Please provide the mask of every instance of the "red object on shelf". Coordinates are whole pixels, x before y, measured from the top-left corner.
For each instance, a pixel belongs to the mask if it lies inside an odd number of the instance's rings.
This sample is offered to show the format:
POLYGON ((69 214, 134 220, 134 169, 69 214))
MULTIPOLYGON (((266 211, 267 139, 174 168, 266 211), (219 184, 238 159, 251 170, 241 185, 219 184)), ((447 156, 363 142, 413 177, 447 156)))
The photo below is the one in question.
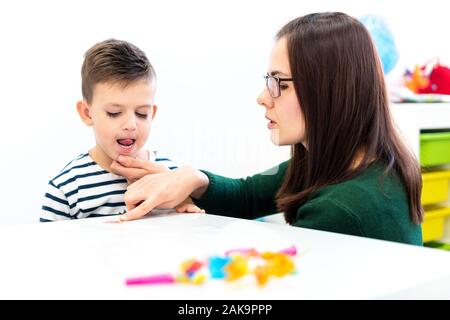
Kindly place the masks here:
POLYGON ((429 93, 440 94, 445 94, 450 95, 450 68, 437 63, 432 69, 428 77, 429 79, 429 83, 426 87, 418 88, 418 93, 429 94, 429 93))

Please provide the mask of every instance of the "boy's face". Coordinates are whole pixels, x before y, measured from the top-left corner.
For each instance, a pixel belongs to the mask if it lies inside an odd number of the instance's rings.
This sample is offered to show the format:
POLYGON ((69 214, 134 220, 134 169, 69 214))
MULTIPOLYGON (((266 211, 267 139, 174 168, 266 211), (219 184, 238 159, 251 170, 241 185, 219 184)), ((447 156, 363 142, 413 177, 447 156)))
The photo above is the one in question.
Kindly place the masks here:
POLYGON ((77 108, 83 121, 86 124, 93 127, 96 140, 96 147, 91 151, 100 161, 115 160, 120 155, 127 155, 135 158, 139 155, 149 136, 152 120, 156 112, 156 105, 153 104, 154 90, 154 83, 148 80, 140 80, 128 84, 125 88, 119 84, 107 83, 100 83, 95 85, 93 92, 93 98, 90 106, 84 101, 78 103, 77 108))

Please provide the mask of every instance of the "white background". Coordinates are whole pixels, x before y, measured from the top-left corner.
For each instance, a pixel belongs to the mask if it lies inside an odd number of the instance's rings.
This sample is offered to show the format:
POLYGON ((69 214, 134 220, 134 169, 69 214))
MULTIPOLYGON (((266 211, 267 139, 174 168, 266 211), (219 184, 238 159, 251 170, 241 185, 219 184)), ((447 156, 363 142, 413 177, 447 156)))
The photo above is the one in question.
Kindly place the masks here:
POLYGON ((270 167, 287 158, 290 150, 271 145, 262 107, 256 105, 256 96, 265 88, 262 76, 265 72, 274 36, 281 26, 297 16, 320 11, 342 11, 357 17, 366 14, 380 14, 384 16, 394 34, 401 58, 396 70, 417 63, 422 64, 434 57, 441 57, 444 62, 450 60, 450 40, 446 40, 449 27, 449 12, 443 8, 445 1, 434 0, 422 1, 327 1, 323 0, 301 1, 276 0, 268 1, 170 1, 166 0, 90 1, 0 1, 0 38, 1 146, 0 167, 2 171, 0 225, 36 222, 48 179, 53 176, 70 160, 95 145, 92 132, 81 123, 75 110, 75 103, 81 96, 80 70, 84 52, 95 43, 111 37, 130 41, 146 52, 156 70, 158 80, 156 102, 160 106, 150 139, 151 147, 166 152, 173 160, 234 177, 249 175, 270 167))

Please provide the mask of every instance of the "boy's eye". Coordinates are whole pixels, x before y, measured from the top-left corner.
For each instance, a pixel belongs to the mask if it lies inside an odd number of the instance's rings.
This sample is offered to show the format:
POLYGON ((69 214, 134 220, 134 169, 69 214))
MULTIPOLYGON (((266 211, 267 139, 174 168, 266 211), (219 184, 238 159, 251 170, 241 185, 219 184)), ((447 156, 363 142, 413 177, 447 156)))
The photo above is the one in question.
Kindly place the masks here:
POLYGON ((147 114, 140 113, 136 112, 136 115, 141 118, 146 119, 147 118, 147 114))
POLYGON ((287 85, 280 84, 280 89, 283 90, 287 89, 289 86, 287 85))
POLYGON ((112 118, 114 118, 120 115, 120 112, 107 112, 107 115, 112 118))

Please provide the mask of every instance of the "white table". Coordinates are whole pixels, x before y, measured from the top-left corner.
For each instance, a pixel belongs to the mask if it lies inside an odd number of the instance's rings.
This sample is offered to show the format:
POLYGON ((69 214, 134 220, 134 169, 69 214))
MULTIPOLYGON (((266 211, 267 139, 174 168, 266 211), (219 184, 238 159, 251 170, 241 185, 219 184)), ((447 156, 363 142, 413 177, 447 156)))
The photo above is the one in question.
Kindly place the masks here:
POLYGON ((116 219, 110 217, 51 223, 0 227, 0 299, 28 298, 51 299, 277 299, 367 299, 390 298, 450 298, 450 253, 439 250, 300 228, 271 223, 243 220, 203 214, 161 214, 128 223, 105 223, 116 219), (259 288, 252 277, 229 283, 222 280, 210 280, 200 286, 180 284, 152 286, 128 287, 124 285, 125 278, 162 273, 176 272, 181 262, 190 257, 202 258, 214 254, 222 254, 228 249, 247 247, 271 250, 281 249, 292 244, 300 251, 295 260, 299 274, 269 280, 267 287, 259 288))

